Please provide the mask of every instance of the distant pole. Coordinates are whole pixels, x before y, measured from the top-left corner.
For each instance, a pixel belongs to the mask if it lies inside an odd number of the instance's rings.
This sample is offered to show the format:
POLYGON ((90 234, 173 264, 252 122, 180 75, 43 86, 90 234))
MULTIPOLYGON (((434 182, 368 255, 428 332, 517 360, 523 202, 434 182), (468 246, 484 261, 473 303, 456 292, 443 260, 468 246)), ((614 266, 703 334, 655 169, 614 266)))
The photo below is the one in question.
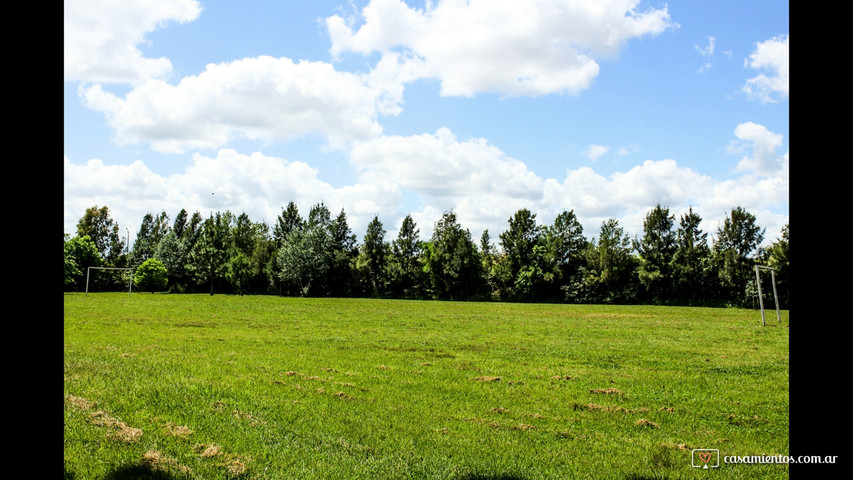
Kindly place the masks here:
MULTIPOLYGON (((129 228, 127 227, 126 226, 127 236, 126 253, 128 261, 128 266, 130 262, 129 253, 129 228)), ((129 295, 131 294, 132 284, 133 274, 131 270, 129 281, 129 295)))
POLYGON ((763 298, 761 290, 761 284, 759 270, 759 266, 756 264, 755 269, 757 283, 758 295, 761 312, 763 326, 766 326, 766 323, 764 311, 763 298))

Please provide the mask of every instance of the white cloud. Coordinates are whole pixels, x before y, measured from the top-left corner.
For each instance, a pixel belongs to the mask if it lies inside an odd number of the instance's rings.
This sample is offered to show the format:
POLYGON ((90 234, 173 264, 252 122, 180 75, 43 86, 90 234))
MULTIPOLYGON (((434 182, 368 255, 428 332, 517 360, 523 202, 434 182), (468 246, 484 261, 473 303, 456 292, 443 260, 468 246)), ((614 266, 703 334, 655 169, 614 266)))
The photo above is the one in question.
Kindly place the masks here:
POLYGON ((752 155, 743 157, 736 167, 736 171, 753 173, 762 176, 771 176, 787 174, 787 154, 781 156, 775 152, 782 146, 783 136, 770 131, 764 126, 750 122, 745 122, 737 126, 734 133, 738 140, 731 143, 728 147, 729 153, 737 153, 747 149, 751 149, 752 155))
POLYGON ((439 0, 436 5, 429 1, 424 9, 413 9, 400 0, 371 0, 361 12, 361 25, 336 15, 326 19, 326 26, 332 43, 331 52, 336 57, 348 51, 367 55, 375 51, 385 54, 394 51, 405 51, 424 76, 440 79, 442 96, 471 96, 480 92, 493 92, 510 96, 562 93, 574 94, 589 87, 600 70, 595 58, 615 55, 630 39, 648 35, 656 35, 675 26, 666 8, 638 10, 639 0, 592 0, 588 1, 538 0, 523 2, 508 0, 439 0))
POLYGON ((751 98, 757 99, 763 103, 776 103, 781 98, 787 98, 789 94, 789 35, 781 35, 765 41, 756 43, 755 49, 745 61, 745 66, 763 72, 752 78, 748 79, 743 91, 751 98))
POLYGON ((496 220, 502 221, 518 209, 538 205, 542 198, 542 179, 529 170, 525 164, 507 156, 499 149, 480 137, 459 141, 449 129, 441 128, 434 134, 406 136, 384 136, 362 142, 356 142, 350 153, 350 163, 357 170, 361 182, 371 184, 380 181, 392 181, 403 189, 417 193, 431 206, 440 211, 454 210, 461 222, 469 224, 473 230, 496 220))
POLYGON ((594 162, 600 157, 609 151, 609 147, 604 146, 600 145, 590 145, 584 153, 584 155, 590 159, 594 162))
POLYGON ((201 74, 184 78, 175 86, 160 80, 150 80, 136 87, 122 99, 97 85, 81 88, 81 95, 86 106, 105 114, 108 124, 114 129, 116 140, 122 144, 148 142, 153 150, 164 153, 180 153, 193 149, 213 149, 225 146, 235 139, 244 138, 266 142, 291 139, 312 134, 323 135, 334 146, 353 140, 379 135, 382 130, 376 119, 379 113, 395 113, 394 104, 401 99, 401 91, 388 91, 390 82, 380 78, 336 71, 331 64, 262 56, 217 64, 209 64, 201 74))
POLYGON ((112 1, 84 0, 64 0, 64 77, 66 81, 135 83, 149 79, 166 77, 172 70, 171 62, 165 58, 146 58, 137 46, 146 42, 145 35, 170 22, 188 22, 194 20, 202 10, 197 0, 134 0, 112 1))
POLYGON ((306 217, 311 206, 323 202, 335 216, 343 207, 347 214, 349 226, 357 233, 366 227, 373 215, 391 215, 397 212, 401 191, 391 182, 361 183, 336 188, 318 178, 318 171, 304 162, 286 160, 257 153, 245 155, 230 149, 222 149, 212 157, 194 154, 185 172, 165 177, 155 174, 138 161, 128 165, 105 165, 101 160, 91 160, 82 165, 74 164, 66 157, 64 186, 66 231, 72 231, 85 210, 93 205, 108 206, 113 216, 122 226, 128 225, 134 236, 145 213, 165 211, 173 218, 182 208, 191 213, 198 210, 205 217, 212 212, 229 210, 236 214, 246 212, 253 221, 265 221, 271 226, 288 202, 293 201, 298 205, 301 214, 306 217))
POLYGON ((336 188, 319 178, 318 170, 305 163, 257 154, 245 155, 230 149, 219 150, 214 157, 195 154, 184 173, 164 177, 154 174, 139 161, 127 166, 109 166, 97 159, 80 166, 65 160, 66 230, 92 205, 109 205, 119 222, 138 223, 146 212, 164 210, 172 216, 182 208, 207 215, 212 211, 247 212, 253 220, 272 223, 288 201, 295 201, 305 216, 312 205, 322 201, 335 214, 344 208, 353 231, 361 239, 370 220, 378 214, 392 240, 402 216, 410 212, 425 239, 430 237, 434 224, 444 212, 453 210, 464 228, 468 228, 476 241, 484 229, 488 229, 494 239, 507 228, 507 221, 518 209, 527 208, 537 214, 537 223, 548 225, 559 211, 572 210, 580 219, 587 237, 597 236, 601 221, 615 217, 630 236, 641 235, 643 217, 656 203, 670 208, 677 218, 691 206, 704 220, 702 228, 710 234, 735 205, 743 207, 765 220, 770 242, 788 219, 771 210, 788 202, 788 153, 778 157, 771 153, 779 146, 779 137, 760 125, 746 122, 735 127, 736 147, 752 150, 752 155, 740 160, 742 177, 720 180, 678 165, 674 159, 648 160, 625 171, 603 176, 588 166, 567 170, 564 179, 540 178, 522 162, 512 158, 481 137, 459 140, 447 127, 430 134, 406 136, 383 136, 353 143, 348 160, 359 177, 353 184, 336 188), (403 205, 403 197, 411 192, 422 201, 419 205, 403 205))
POLYGON ((708 40, 708 45, 705 47, 700 47, 697 45, 693 47, 697 50, 702 57, 711 57, 714 55, 715 45, 715 38, 709 35, 708 40))

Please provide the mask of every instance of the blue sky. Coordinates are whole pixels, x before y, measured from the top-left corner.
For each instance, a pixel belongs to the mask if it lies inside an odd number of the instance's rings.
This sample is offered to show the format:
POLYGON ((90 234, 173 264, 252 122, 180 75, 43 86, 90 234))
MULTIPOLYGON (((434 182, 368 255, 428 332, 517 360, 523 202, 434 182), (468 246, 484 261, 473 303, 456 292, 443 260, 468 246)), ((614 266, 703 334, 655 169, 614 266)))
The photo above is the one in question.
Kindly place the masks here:
POLYGON ((72 234, 86 207, 107 205, 120 228, 134 236, 145 213, 211 212, 229 210, 272 225, 284 206, 294 200, 303 214, 320 201, 336 213, 343 209, 360 241, 371 218, 378 215, 392 240, 405 214, 412 214, 425 240, 442 213, 452 209, 477 240, 485 228, 495 241, 519 207, 533 210, 540 224, 549 224, 561 210, 574 210, 589 238, 597 236, 601 221, 615 217, 631 236, 642 234, 643 216, 659 202, 678 217, 690 207, 704 218, 703 229, 711 235, 732 208, 740 205, 756 215, 769 243, 778 237, 789 216, 788 2, 695 0, 664 3, 628 0, 310 1, 127 1, 65 0, 64 231, 72 234))

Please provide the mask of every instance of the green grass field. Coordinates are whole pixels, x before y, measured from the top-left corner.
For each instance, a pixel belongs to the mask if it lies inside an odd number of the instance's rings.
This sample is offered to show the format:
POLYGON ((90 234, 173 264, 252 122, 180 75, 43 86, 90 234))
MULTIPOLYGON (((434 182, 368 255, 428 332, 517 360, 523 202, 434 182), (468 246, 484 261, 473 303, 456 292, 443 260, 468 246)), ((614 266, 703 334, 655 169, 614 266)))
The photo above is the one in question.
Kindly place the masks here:
POLYGON ((305 299, 270 296, 184 295, 108 293, 64 295, 64 462, 66 479, 185 479, 579 479, 788 478, 786 465, 724 465, 724 455, 787 455, 789 388, 788 312, 782 312, 781 327, 773 310, 762 327, 760 311, 734 309, 435 302, 356 299, 305 299), (691 449, 719 449, 721 466, 710 471, 692 467, 691 449))

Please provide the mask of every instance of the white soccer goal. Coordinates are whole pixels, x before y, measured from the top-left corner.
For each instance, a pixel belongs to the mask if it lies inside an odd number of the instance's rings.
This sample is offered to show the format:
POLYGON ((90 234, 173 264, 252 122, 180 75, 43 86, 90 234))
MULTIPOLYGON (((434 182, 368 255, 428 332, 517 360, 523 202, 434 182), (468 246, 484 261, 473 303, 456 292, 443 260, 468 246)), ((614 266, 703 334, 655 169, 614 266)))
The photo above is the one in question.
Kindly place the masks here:
MULTIPOLYGON (((97 267, 91 266, 87 268, 86 291, 86 296, 88 295, 88 291, 90 272, 92 269, 105 270, 122 270, 131 271, 135 269, 127 267, 126 268, 118 267, 97 267)), ((129 283, 129 289, 128 293, 131 294, 133 276, 131 273, 129 283)))
POLYGON ((766 322, 764 310, 764 305, 761 286, 760 270, 769 270, 771 274, 771 278, 778 322, 781 324, 781 319, 778 299, 775 282, 775 272, 771 267, 756 265, 755 267, 757 283, 758 294, 761 311, 763 325, 766 326, 766 322))

